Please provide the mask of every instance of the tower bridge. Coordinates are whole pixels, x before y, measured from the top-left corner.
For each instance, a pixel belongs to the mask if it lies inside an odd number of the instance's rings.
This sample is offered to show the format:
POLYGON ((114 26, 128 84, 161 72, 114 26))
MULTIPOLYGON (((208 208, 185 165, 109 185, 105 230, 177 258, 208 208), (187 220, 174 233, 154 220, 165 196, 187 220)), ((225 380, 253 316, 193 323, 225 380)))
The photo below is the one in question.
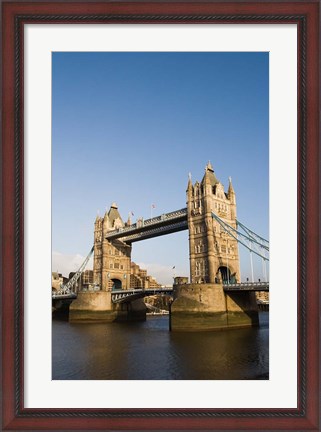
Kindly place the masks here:
POLYGON ((168 234, 188 229, 187 212, 187 207, 179 210, 168 213, 149 219, 140 219, 137 223, 127 226, 118 228, 107 233, 105 239, 110 241, 118 239, 123 241, 125 243, 130 244, 134 242, 168 234))
POLYGON ((189 175, 186 193, 187 207, 144 220, 142 217, 132 224, 130 217, 124 222, 114 202, 102 218, 97 215, 94 226, 94 263, 93 270, 95 283, 99 291, 92 293, 79 293, 78 299, 72 303, 71 313, 75 317, 85 310, 86 317, 95 315, 94 311, 120 311, 124 304, 132 304, 131 311, 135 309, 141 298, 151 293, 147 290, 132 291, 132 276, 130 270, 132 244, 139 241, 188 229, 189 240, 190 284, 175 285, 171 292, 173 296, 172 315, 176 329, 189 330, 192 322, 187 316, 199 317, 204 315, 213 316, 211 328, 223 328, 227 326, 244 326, 257 324, 257 308, 255 298, 255 291, 267 291, 269 287, 266 266, 269 260, 269 242, 237 220, 236 195, 230 177, 227 193, 220 181, 216 177, 212 165, 208 162, 202 181, 193 184, 189 175), (248 250, 250 257, 252 279, 241 284, 239 250, 239 244, 248 250), (263 268, 263 282, 254 282, 252 254, 261 257, 263 268))

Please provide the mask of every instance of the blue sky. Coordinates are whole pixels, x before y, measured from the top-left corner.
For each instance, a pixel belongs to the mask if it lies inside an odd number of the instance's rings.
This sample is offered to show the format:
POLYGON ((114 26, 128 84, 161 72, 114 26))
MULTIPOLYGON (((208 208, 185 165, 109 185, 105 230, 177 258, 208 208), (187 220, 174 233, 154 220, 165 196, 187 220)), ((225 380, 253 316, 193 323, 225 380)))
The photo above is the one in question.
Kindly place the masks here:
MULTIPOLYGON (((230 175, 236 192, 238 219, 268 239, 268 184, 269 162, 268 156, 269 64, 268 53, 96 53, 52 53, 52 234, 53 268, 67 275, 67 271, 74 271, 93 245, 93 225, 98 210, 101 216, 115 201, 124 220, 131 210, 135 217, 149 218, 151 214, 151 204, 155 204, 154 215, 186 207, 186 189, 189 171, 194 182, 202 179, 206 163, 210 160, 217 176, 227 190, 230 175)), ((132 260, 146 268, 162 283, 170 283, 173 275, 189 275, 188 244, 188 233, 185 231, 132 244, 132 260)), ((249 255, 241 253, 241 277, 249 276, 249 255)), ((261 266, 259 261, 255 267, 255 278, 262 277, 261 266)))

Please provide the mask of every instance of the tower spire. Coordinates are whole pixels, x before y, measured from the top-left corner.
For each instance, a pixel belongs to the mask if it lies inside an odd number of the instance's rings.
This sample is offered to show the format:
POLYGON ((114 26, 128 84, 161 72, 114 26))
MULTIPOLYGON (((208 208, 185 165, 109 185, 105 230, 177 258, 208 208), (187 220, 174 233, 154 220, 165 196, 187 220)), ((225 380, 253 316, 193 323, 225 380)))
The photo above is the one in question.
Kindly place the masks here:
POLYGON ((230 175, 229 178, 229 182, 228 195, 229 199, 232 194, 236 195, 235 194, 235 193, 232 183, 232 179, 230 175))
POLYGON ((188 175, 188 180, 187 191, 191 191, 193 187, 192 182, 192 177, 190 171, 188 175))
POLYGON ((215 175, 214 170, 210 161, 209 160, 205 168, 205 173, 203 177, 202 182, 203 185, 208 184, 208 185, 213 186, 217 184, 218 182, 218 180, 215 175))
POLYGON ((214 172, 214 170, 210 161, 211 160, 209 160, 205 168, 205 171, 210 171, 214 172))

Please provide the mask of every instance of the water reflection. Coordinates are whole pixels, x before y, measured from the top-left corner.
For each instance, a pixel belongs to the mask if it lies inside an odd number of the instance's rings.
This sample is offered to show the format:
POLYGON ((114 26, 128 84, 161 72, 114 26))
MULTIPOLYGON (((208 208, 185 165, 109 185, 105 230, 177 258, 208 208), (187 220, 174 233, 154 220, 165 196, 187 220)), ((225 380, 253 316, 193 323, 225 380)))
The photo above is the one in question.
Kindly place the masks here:
POLYGON ((101 324, 71 324, 65 321, 53 320, 53 359, 52 378, 62 380, 76 379, 81 380, 120 380, 143 379, 147 380, 252 379, 268 379, 269 337, 267 312, 262 312, 260 316, 261 327, 257 328, 211 332, 194 332, 184 333, 168 332, 168 316, 149 317, 146 322, 101 324))

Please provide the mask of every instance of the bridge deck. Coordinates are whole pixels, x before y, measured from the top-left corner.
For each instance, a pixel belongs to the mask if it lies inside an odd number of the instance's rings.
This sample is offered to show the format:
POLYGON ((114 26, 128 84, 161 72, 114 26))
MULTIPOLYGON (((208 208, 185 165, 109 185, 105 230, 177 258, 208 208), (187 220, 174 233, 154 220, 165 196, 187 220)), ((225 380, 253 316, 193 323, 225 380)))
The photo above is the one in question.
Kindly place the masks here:
POLYGON ((68 299, 75 299, 77 298, 77 294, 75 293, 59 293, 57 294, 52 294, 52 298, 53 300, 68 299))
POLYGON ((269 291, 269 282, 247 282, 243 283, 225 284, 223 284, 223 288, 225 292, 234 291, 269 291))
POLYGON ((188 229, 187 218, 187 209, 185 208, 165 214, 146 220, 141 220, 134 224, 108 232, 105 239, 112 240, 120 239, 127 243, 132 243, 141 240, 159 236, 188 229))
MULTIPOLYGON (((117 290, 111 291, 112 300, 114 303, 118 303, 127 301, 131 301, 140 298, 153 295, 166 294, 171 295, 173 292, 173 287, 162 287, 164 288, 148 289, 141 289, 143 288, 124 290, 117 290)), ((248 282, 244 282, 246 283, 223 284, 223 288, 225 292, 256 291, 269 291, 269 282, 256 282, 252 283, 248 282)), ((52 295, 52 300, 67 299, 77 299, 77 293, 58 293, 52 295)))
POLYGON ((173 291, 173 288, 160 288, 156 289, 143 289, 121 290, 115 290, 111 292, 112 296, 112 300, 114 303, 118 303, 131 301, 148 296, 154 295, 165 294, 171 295, 173 291))

